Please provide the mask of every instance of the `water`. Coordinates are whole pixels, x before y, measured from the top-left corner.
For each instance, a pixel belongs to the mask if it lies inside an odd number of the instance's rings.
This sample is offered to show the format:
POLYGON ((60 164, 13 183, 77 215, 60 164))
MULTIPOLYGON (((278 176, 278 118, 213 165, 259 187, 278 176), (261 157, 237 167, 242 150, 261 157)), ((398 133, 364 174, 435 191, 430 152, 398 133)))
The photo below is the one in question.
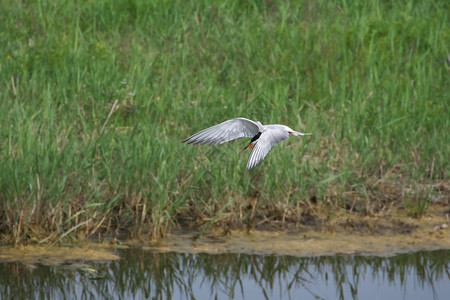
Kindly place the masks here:
POLYGON ((33 265, 14 262, 0 263, 0 299, 58 298, 75 299, 105 298, 110 299, 145 299, 149 298, 178 299, 384 299, 447 299, 450 294, 450 283, 449 264, 450 250, 431 251, 400 254, 389 257, 342 255, 311 257, 303 257, 268 255, 159 253, 136 248, 132 249, 117 249, 120 260, 105 262, 95 262, 71 261, 55 266, 46 266, 38 263, 33 265))

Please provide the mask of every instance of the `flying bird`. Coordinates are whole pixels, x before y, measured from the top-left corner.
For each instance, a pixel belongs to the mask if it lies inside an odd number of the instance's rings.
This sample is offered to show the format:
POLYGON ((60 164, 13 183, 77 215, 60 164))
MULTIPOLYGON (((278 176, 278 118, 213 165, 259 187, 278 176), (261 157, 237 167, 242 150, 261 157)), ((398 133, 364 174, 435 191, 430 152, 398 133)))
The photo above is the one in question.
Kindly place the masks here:
POLYGON ((220 144, 242 137, 248 137, 252 138, 249 144, 244 149, 254 145, 253 149, 247 162, 246 168, 251 169, 263 160, 272 147, 277 144, 288 138, 290 134, 297 136, 310 135, 312 133, 306 133, 298 132, 284 125, 276 124, 264 125, 257 121, 256 122, 245 118, 234 118, 208 128, 196 133, 181 142, 183 143, 194 144, 220 144))

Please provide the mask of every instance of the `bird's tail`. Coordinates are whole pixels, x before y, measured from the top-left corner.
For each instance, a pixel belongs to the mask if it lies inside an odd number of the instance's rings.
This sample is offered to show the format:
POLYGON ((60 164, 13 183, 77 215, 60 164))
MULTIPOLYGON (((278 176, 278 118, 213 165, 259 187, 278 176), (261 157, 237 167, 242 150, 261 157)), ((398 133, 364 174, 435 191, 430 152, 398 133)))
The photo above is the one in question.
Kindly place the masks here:
POLYGON ((313 133, 305 133, 293 131, 292 134, 296 136, 313 135, 311 134, 313 133))

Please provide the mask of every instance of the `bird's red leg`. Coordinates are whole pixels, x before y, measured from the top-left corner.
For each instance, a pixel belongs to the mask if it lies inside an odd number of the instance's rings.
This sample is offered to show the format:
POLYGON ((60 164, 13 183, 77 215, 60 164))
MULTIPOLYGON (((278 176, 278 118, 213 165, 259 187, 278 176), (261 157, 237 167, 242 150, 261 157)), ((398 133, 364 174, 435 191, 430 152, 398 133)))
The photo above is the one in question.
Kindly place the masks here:
POLYGON ((244 150, 251 146, 252 144, 253 146, 253 142, 251 142, 242 150, 244 150))

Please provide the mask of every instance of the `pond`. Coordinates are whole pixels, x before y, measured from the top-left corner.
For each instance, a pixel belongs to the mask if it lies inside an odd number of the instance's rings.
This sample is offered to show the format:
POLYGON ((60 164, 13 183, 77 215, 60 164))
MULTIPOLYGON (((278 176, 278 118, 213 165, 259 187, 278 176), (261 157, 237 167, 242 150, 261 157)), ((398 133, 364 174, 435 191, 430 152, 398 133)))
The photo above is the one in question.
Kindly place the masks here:
POLYGON ((70 298, 83 299, 93 298, 142 299, 152 298, 175 299, 384 299, 446 299, 450 293, 450 281, 449 266, 450 250, 443 250, 411 252, 387 256, 335 254, 337 255, 300 257, 289 255, 270 255, 235 253, 209 254, 201 253, 161 252, 140 247, 132 248, 116 248, 112 250, 119 258, 105 261, 100 260, 92 261, 75 259, 52 265, 43 259, 31 264, 25 261, 0 262, 0 299, 70 298))

